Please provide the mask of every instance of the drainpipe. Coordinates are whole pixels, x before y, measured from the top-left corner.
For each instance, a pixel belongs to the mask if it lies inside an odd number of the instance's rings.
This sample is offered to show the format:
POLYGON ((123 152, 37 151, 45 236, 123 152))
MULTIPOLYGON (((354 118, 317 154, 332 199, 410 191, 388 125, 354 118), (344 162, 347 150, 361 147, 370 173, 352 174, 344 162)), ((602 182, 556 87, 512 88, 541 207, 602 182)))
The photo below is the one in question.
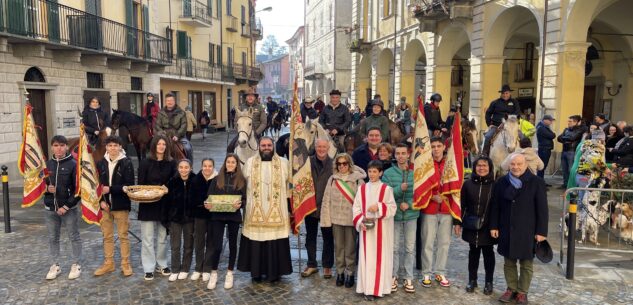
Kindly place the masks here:
POLYGON ((548 4, 549 0, 545 0, 544 5, 544 12, 545 10, 543 21, 543 30, 541 50, 541 65, 540 82, 539 105, 541 105, 543 116, 545 113, 546 106, 543 101, 544 83, 544 73, 545 59, 547 40, 547 24, 548 4))
POLYGON ((397 40, 397 11, 398 5, 396 0, 395 4, 394 13, 394 41, 393 62, 393 69, 392 95, 392 99, 390 102, 389 108, 391 108, 391 103, 394 103, 394 110, 395 108, 395 102, 396 104, 395 95, 395 82, 396 82, 395 78, 396 62, 397 40))

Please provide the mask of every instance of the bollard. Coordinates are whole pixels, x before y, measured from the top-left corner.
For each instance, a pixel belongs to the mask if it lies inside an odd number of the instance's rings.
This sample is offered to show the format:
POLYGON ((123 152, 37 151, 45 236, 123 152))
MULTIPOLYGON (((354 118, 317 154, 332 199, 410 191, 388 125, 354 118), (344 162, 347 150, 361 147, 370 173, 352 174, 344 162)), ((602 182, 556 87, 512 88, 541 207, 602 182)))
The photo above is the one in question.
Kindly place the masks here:
POLYGON ((566 275, 566 279, 571 280, 574 278, 574 269, 575 247, 576 224, 577 210, 577 202, 578 198, 576 193, 570 193, 569 215, 568 222, 568 243, 567 254, 566 275))
POLYGON ((4 215, 5 229, 5 233, 11 233, 10 215, 9 194, 8 175, 7 171, 8 167, 6 165, 2 165, 1 170, 3 189, 2 187, 3 195, 4 215))

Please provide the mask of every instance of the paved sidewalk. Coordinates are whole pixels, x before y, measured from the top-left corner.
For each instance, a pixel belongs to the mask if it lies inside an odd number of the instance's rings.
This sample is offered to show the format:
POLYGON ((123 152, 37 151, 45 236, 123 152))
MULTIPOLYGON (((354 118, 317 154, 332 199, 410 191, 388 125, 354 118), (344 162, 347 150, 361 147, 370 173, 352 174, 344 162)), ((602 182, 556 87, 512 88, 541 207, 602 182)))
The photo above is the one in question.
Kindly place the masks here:
MULTIPOLYGON (((97 278, 91 275, 103 260, 100 227, 81 223, 81 234, 84 244, 84 254, 83 273, 79 279, 72 281, 68 280, 69 262, 62 262, 62 276, 56 280, 46 281, 44 277, 48 270, 46 229, 42 221, 43 211, 39 205, 26 209, 19 208, 19 192, 11 192, 13 234, 0 233, 0 289, 0 304, 244 304, 351 304, 364 303, 363 298, 352 290, 336 287, 333 279, 326 280, 316 275, 306 279, 301 279, 298 259, 300 252, 305 266, 306 253, 303 247, 298 250, 296 237, 290 238, 293 252, 294 273, 275 284, 252 284, 248 273, 235 272, 235 288, 228 290, 223 289, 224 271, 220 272, 218 287, 213 291, 206 290, 206 284, 188 280, 168 282, 166 277, 157 276, 154 281, 144 281, 140 260, 141 244, 131 237, 132 251, 132 262, 135 274, 129 278, 123 278, 118 265, 116 272, 97 278)), ((565 279, 561 269, 556 265, 558 249, 554 249, 555 261, 546 265, 535 261, 535 272, 529 297, 532 304, 633 304, 633 262, 631 254, 618 254, 603 252, 580 253, 577 258, 576 279, 571 282, 565 279)), ((417 282, 415 294, 406 294, 402 288, 396 293, 376 301, 375 304, 500 304, 495 299, 506 289, 502 269, 502 258, 498 255, 495 276, 495 291, 493 296, 484 296, 480 288, 473 294, 468 294, 463 290, 467 280, 467 260, 468 244, 453 236, 448 264, 448 277, 454 284, 449 288, 443 288, 438 285, 425 289, 417 282)), ((226 133, 215 133, 203 141, 197 137, 192 141, 195 148, 196 170, 202 157, 214 157, 218 169, 223 160, 226 143, 226 133)), ((553 247, 558 248, 561 191, 552 189, 548 194, 550 202, 550 240, 553 247)), ((65 229, 62 229, 62 255, 69 255, 69 245, 65 229)), ((140 236, 139 223, 132 214, 130 231, 140 236)), ((223 254, 220 269, 226 268, 227 250, 223 254)), ((479 278, 483 280, 483 264, 481 264, 479 278)), ((119 262, 118 245, 115 259, 119 262)))

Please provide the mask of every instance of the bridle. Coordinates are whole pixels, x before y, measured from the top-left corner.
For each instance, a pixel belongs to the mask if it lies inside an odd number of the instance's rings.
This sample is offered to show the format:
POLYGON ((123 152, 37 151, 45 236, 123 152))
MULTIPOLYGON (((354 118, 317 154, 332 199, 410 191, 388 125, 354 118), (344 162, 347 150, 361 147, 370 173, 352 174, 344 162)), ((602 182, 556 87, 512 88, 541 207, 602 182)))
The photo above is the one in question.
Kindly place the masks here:
MULTIPOLYGON (((510 133, 505 128, 500 132, 502 133, 502 137, 503 143, 509 153, 513 153, 515 151, 516 147, 514 149, 510 150, 509 145, 508 146, 509 142, 507 135, 507 133, 510 133)), ((518 139, 518 134, 517 137, 514 139, 515 145, 518 139)))
POLYGON ((251 145, 250 140, 252 138, 254 129, 252 125, 253 119, 252 117, 248 116, 244 116, 240 117, 238 117, 238 121, 242 117, 247 118, 251 120, 251 128, 250 132, 247 133, 246 131, 242 130, 238 131, 238 137, 239 139, 239 135, 243 133, 244 134, 246 135, 248 140, 247 143, 250 150, 257 151, 259 148, 257 144, 255 148, 254 149, 251 145))

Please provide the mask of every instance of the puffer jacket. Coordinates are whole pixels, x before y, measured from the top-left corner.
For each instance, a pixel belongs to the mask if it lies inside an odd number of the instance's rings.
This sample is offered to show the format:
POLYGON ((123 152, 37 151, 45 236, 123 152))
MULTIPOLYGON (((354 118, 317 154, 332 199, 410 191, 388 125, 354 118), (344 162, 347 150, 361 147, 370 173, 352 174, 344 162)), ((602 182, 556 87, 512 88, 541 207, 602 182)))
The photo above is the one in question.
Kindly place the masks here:
POLYGON ((68 153, 65 157, 58 159, 54 158, 54 157, 46 162, 46 166, 49 172, 49 176, 46 180, 46 184, 55 186, 57 192, 53 193, 45 192, 44 199, 45 208, 50 211, 57 211, 60 207, 64 207, 67 209, 75 208, 81 197, 75 197, 75 184, 77 165, 71 154, 68 153))
POLYGON ((398 207, 393 221, 406 221, 418 219, 421 211, 413 209, 413 192, 414 188, 413 171, 413 164, 410 164, 410 168, 406 171, 406 182, 408 185, 407 190, 403 192, 401 188, 405 174, 398 166, 396 162, 390 168, 385 171, 381 179, 385 183, 392 187, 394 198, 398 207), (400 210, 400 204, 404 202, 408 204, 409 208, 405 211, 400 210))
POLYGON ((351 197, 352 202, 349 202, 338 189, 334 182, 335 179, 340 179, 346 182, 355 194, 359 186, 364 184, 364 180, 367 176, 364 170, 357 166, 353 166, 353 171, 348 175, 341 175, 334 165, 334 173, 328 180, 325 190, 322 203, 320 223, 321 227, 330 227, 334 224, 344 226, 353 226, 353 212, 352 208, 353 204, 354 196, 351 197))
POLYGON ((126 156, 123 150, 116 159, 111 161, 108 153, 105 154, 104 158, 97 165, 99 175, 100 183, 105 186, 109 186, 110 192, 102 197, 102 200, 106 202, 112 211, 131 211, 131 203, 127 194, 123 191, 123 187, 134 185, 135 181, 134 170, 131 159, 126 156), (110 166, 114 166, 112 172, 110 172, 110 166))
POLYGON ((167 133, 169 132, 173 132, 173 134, 179 138, 184 138, 186 134, 187 128, 187 117, 185 112, 176 105, 173 110, 168 110, 164 108, 159 112, 157 118, 156 123, 154 127, 156 134, 163 132, 167 133))
POLYGON ((182 223, 188 223, 193 221, 193 210, 195 207, 195 202, 197 197, 194 191, 194 186, 193 179, 196 176, 192 173, 190 173, 188 178, 184 181, 180 175, 175 176, 168 182, 167 186, 169 190, 168 197, 169 195, 168 210, 168 218, 169 222, 182 223))
POLYGON ((348 109, 344 104, 340 104, 335 108, 328 104, 323 110, 320 114, 319 118, 319 122, 325 129, 329 130, 336 129, 337 131, 337 135, 344 135, 348 129, 351 122, 351 116, 348 109))
POLYGON ((88 106, 82 111, 82 121, 84 125, 87 134, 94 135, 95 131, 100 131, 105 130, 106 126, 111 128, 111 122, 110 115, 104 111, 100 107, 96 109, 93 109, 88 106), (101 120, 103 124, 100 123, 101 120))
MULTIPOLYGON (((239 106, 241 112, 247 111, 251 114, 252 120, 252 127, 255 132, 257 136, 261 135, 267 126, 267 117, 263 106, 259 103, 255 102, 252 106, 245 103, 239 106)), ((235 116, 235 124, 237 127, 237 121, 239 117, 235 116)))
MULTIPOLYGON (((491 210, 492 203, 491 198, 495 182, 493 172, 491 171, 488 175, 483 177, 478 175, 474 172, 469 180, 465 181, 461 189, 461 205, 462 219, 468 215, 475 215, 484 220, 483 221, 481 229, 477 230, 463 229, 462 236, 463 240, 478 247, 497 244, 497 240, 491 236, 489 227, 491 210)), ((489 164, 489 168, 492 168, 492 161, 488 159, 484 159, 489 164)))

